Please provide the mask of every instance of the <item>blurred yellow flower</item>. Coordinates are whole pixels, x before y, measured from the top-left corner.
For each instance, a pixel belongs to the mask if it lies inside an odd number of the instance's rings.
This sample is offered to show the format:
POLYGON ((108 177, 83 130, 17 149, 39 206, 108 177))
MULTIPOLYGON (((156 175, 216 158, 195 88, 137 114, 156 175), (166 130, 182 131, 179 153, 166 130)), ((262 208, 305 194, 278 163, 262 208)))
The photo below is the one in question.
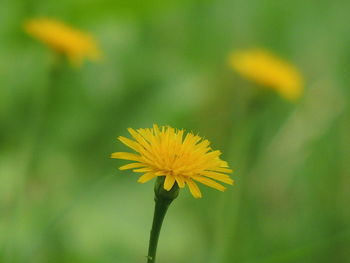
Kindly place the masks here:
POLYGON ((122 166, 118 169, 123 170, 132 169, 137 173, 145 173, 137 180, 142 184, 158 176, 165 176, 164 189, 169 191, 176 182, 180 188, 184 188, 186 183, 195 199, 202 196, 200 190, 195 182, 196 181, 221 191, 223 191, 227 188, 213 180, 215 180, 232 185, 233 181, 227 174, 232 172, 227 163, 219 158, 222 152, 213 150, 209 147, 210 142, 192 133, 188 133, 184 137, 184 130, 178 130, 168 126, 159 127, 153 124, 153 128, 140 129, 136 130, 129 128, 128 130, 134 140, 129 139, 121 136, 117 138, 127 146, 137 153, 117 152, 112 154, 111 158, 128 160, 136 162, 122 166))
POLYGON ((260 49, 251 49, 253 50, 238 51, 231 54, 229 58, 230 66, 243 76, 260 84, 271 88, 275 90, 283 97, 289 100, 296 100, 303 94, 303 80, 301 74, 294 66, 283 60, 266 50, 260 49))
POLYGON ((57 52, 66 55, 72 64, 77 66, 81 65, 84 58, 88 58, 92 60, 96 60, 100 58, 101 54, 93 37, 69 26, 60 21, 47 18, 39 18, 27 21, 24 26, 27 33, 36 38, 57 52))

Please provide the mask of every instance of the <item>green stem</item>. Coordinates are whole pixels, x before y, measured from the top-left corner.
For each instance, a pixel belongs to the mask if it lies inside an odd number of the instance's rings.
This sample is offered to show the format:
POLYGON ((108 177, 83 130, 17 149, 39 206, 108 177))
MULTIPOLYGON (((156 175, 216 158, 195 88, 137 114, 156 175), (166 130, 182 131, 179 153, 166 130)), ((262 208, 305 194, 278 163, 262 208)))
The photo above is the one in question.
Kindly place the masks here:
POLYGON ((163 200, 157 200, 155 204, 155 208, 154 212, 153 223, 150 237, 148 255, 148 263, 153 263, 155 262, 157 246, 160 232, 162 226, 163 220, 170 204, 171 203, 165 202, 161 201, 163 200))
POLYGON ((40 100, 39 98, 36 104, 37 107, 33 117, 33 125, 31 141, 31 147, 29 155, 28 168, 28 172, 27 179, 30 180, 33 175, 37 173, 37 170, 40 163, 40 159, 46 145, 47 136, 49 133, 49 125, 52 120, 52 113, 54 110, 54 106, 53 106, 59 85, 62 75, 63 71, 63 67, 61 55, 54 53, 53 60, 49 66, 48 73, 47 85, 40 95, 40 100))
POLYGON ((157 247, 160 233, 163 221, 169 206, 172 202, 178 196, 179 190, 177 183, 175 183, 173 187, 167 192, 164 188, 164 181, 166 177, 162 176, 157 178, 155 185, 155 207, 152 227, 150 235, 147 263, 155 263, 157 247))

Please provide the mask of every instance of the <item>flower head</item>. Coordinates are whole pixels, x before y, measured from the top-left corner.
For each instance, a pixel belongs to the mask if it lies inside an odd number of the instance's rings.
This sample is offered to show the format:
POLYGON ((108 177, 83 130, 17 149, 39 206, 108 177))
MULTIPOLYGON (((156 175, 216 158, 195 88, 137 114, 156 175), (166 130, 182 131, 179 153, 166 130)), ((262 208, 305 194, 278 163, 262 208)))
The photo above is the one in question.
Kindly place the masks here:
POLYGON ((290 100, 298 99, 302 95, 303 89, 303 82, 302 77, 298 70, 292 65, 282 60, 268 51, 261 49, 251 49, 253 50, 238 51, 231 54, 229 60, 230 66, 243 76, 260 84, 271 88, 275 90, 283 97, 290 100))
POLYGON ((121 136, 117 138, 127 146, 137 153, 120 152, 112 153, 111 158, 129 160, 134 162, 123 166, 118 169, 123 170, 132 169, 137 173, 145 173, 137 180, 142 184, 158 176, 165 176, 164 189, 169 191, 176 182, 180 188, 184 188, 186 183, 195 198, 201 198, 201 193, 196 183, 199 182, 206 185, 221 191, 225 191, 225 187, 217 182, 217 181, 232 185, 233 181, 227 174, 232 172, 227 163, 220 159, 221 152, 210 148, 210 142, 192 133, 185 134, 184 130, 178 130, 168 126, 159 127, 155 124, 153 128, 139 129, 135 130, 131 128, 127 129, 133 138, 133 140, 121 136))
POLYGON ((41 18, 37 19, 33 19, 26 22, 24 26, 27 33, 32 36, 36 38, 57 52, 66 55, 69 59, 74 65, 80 65, 85 57, 94 60, 98 59, 100 56, 100 52, 93 38, 88 34, 82 32, 67 25, 62 22, 53 19, 45 18, 41 18))

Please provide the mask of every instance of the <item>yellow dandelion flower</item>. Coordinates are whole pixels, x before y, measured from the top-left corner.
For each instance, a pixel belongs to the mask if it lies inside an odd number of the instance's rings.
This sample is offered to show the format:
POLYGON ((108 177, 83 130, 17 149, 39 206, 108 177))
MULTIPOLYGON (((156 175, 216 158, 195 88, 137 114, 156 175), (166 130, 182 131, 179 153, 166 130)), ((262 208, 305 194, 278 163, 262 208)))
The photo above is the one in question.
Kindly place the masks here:
POLYGON ((139 129, 135 130, 131 128, 127 129, 133 138, 133 140, 121 136, 117 138, 127 146, 137 153, 120 152, 112 153, 111 158, 129 160, 134 162, 123 166, 118 169, 123 170, 132 169, 137 173, 144 173, 137 181, 143 183, 159 176, 165 176, 164 189, 168 191, 177 183, 180 188, 184 188, 186 183, 195 199, 202 196, 199 188, 195 182, 198 182, 221 191, 227 189, 222 185, 215 181, 217 181, 232 185, 234 181, 227 175, 233 171, 228 168, 228 163, 220 159, 221 152, 210 148, 210 142, 192 133, 185 134, 184 130, 178 130, 168 126, 159 127, 153 124, 153 128, 139 129))
POLYGON ((299 71, 292 65, 287 62, 282 60, 273 54, 266 50, 260 49, 251 49, 253 50, 239 51, 235 52, 230 55, 229 60, 230 66, 243 76, 260 84, 271 88, 275 90, 283 97, 289 100, 296 100, 303 94, 303 80, 299 71))
POLYGON ((60 21, 47 18, 31 19, 25 23, 24 27, 27 33, 35 38, 36 38, 57 52, 66 55, 72 64, 79 66, 81 65, 84 58, 88 58, 92 60, 96 60, 100 58, 101 54, 100 50, 99 50, 95 41, 91 35, 80 31, 69 26, 60 21))

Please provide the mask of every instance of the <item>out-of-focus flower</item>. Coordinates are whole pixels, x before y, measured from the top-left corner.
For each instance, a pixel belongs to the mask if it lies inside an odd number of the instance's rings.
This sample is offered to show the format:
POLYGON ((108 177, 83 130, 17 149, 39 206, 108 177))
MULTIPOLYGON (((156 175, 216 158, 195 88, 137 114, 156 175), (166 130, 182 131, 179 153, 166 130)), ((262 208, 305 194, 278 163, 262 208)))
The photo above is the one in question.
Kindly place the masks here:
POLYGON ((303 94, 303 79, 300 73, 295 66, 292 65, 266 50, 260 49, 253 49, 251 50, 246 50, 234 52, 230 55, 229 60, 230 66, 244 77, 265 86, 275 90, 283 97, 289 100, 296 100, 303 94))
POLYGON ((132 169, 137 173, 145 173, 137 181, 143 183, 159 176, 165 176, 164 189, 170 191, 176 182, 181 189, 187 184, 194 198, 200 198, 201 194, 200 190, 195 182, 196 181, 221 191, 225 191, 225 187, 213 180, 215 180, 232 185, 234 181, 226 174, 232 172, 227 163, 219 158, 221 152, 212 150, 209 146, 211 142, 191 133, 187 133, 184 137, 184 130, 177 130, 168 126, 159 127, 155 124, 152 128, 140 129, 136 130, 129 128, 128 130, 134 140, 129 139, 121 136, 117 138, 127 146, 137 153, 118 152, 111 154, 112 158, 134 161, 135 162, 123 166, 118 169, 123 170, 132 169))
POLYGON ((80 31, 67 25, 60 21, 48 18, 39 18, 27 21, 24 25, 24 27, 27 33, 45 44, 52 49, 59 53, 66 55, 72 64, 78 66, 82 64, 84 58, 87 58, 91 60, 99 60, 101 53, 93 37, 86 33, 80 31))

